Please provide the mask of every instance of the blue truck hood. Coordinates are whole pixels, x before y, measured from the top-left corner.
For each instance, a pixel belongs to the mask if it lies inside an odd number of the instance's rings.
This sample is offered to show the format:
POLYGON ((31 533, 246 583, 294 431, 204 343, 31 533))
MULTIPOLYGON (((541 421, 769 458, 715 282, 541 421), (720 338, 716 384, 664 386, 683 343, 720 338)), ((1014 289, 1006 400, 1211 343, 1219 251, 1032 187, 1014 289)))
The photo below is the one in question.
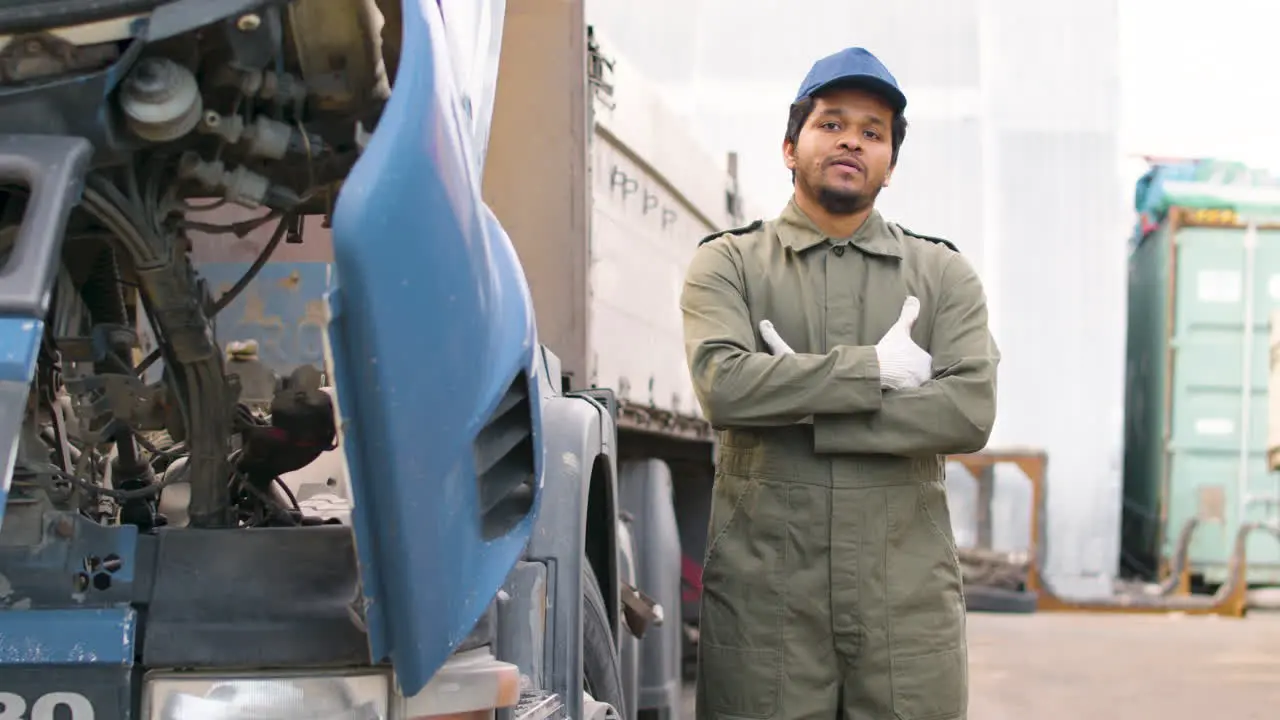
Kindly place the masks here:
MULTIPOLYGON (((528 542, 540 495, 542 472, 538 354, 531 299, 514 247, 480 197, 479 170, 487 114, 467 115, 460 101, 438 4, 404 0, 402 55, 394 92, 365 151, 342 188, 333 217, 335 283, 330 295, 329 335, 355 505, 353 512, 372 655, 393 662, 402 693, 418 692, 476 625, 528 542)), ((0 509, 9 492, 13 452, 40 343, 67 210, 77 200, 92 147, 79 138, 0 137, 0 176, 26 178, 36 189, 15 253, 0 271, 0 442, 7 463, 0 481, 0 509)))
POLYGON ((330 339, 356 508, 354 517, 374 659, 390 658, 404 694, 418 691, 470 632, 490 604, 529 540, 541 485, 539 364, 531 298, 514 247, 481 199, 472 120, 462 108, 448 56, 442 18, 435 2, 404 2, 403 52, 392 96, 365 151, 344 184, 333 215, 335 286, 330 293, 330 339))

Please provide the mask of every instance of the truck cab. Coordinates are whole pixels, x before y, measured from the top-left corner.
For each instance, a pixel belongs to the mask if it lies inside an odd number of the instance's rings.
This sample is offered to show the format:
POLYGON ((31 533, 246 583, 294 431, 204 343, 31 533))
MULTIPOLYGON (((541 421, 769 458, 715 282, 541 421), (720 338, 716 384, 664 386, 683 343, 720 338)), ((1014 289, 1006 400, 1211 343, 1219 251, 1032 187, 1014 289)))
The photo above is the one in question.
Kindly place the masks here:
MULTIPOLYGON (((0 717, 178 720, 182 718, 635 718, 635 680, 623 679, 626 649, 634 679, 637 637, 662 620, 661 608, 635 587, 633 544, 619 515, 617 401, 608 389, 573 386, 556 354, 543 345, 521 259, 481 190, 505 4, 382 0, 122 0, 118 2, 10 3, 0 10, 0 44, 10 57, 0 89, 0 180, 4 180, 0 325, 0 440, 11 448, 0 500, 0 717), (320 351, 313 361, 275 369, 231 337, 248 326, 320 351), (270 233, 247 262, 237 263, 235 249, 254 233, 270 233), (302 309, 303 320, 284 326, 280 303, 302 309), (332 239, 328 249, 307 248, 317 230, 332 239), (323 293, 288 295, 321 282, 323 293)), ((563 32, 586 54, 580 3, 565 3, 577 21, 563 32)))

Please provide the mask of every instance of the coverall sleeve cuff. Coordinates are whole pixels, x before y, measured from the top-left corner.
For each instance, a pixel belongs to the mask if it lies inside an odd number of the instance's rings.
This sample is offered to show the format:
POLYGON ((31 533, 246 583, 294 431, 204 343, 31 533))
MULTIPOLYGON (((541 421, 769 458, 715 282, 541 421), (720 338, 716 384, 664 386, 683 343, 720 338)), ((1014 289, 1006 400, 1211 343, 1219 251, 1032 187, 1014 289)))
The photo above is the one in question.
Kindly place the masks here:
POLYGON ((882 396, 880 370, 878 358, 874 346, 836 346, 835 351, 837 360, 832 373, 832 392, 839 396, 838 404, 847 408, 846 413, 877 412, 881 408, 882 396))

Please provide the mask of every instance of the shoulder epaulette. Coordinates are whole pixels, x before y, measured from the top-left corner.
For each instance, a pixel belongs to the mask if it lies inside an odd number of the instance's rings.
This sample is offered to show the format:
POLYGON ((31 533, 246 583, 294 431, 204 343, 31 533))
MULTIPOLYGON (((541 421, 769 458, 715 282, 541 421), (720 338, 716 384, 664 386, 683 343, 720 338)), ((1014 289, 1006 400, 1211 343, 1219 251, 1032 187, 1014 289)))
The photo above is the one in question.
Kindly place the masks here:
POLYGON ((718 231, 707 236, 701 240, 698 244, 700 246, 726 234, 739 235, 747 234, 758 230, 763 224, 762 220, 757 219, 753 222, 745 226, 726 230, 718 231))
POLYGON ((947 239, 916 233, 900 225, 896 226, 906 235, 937 244, 943 245, 956 253, 960 252, 957 246, 947 239))

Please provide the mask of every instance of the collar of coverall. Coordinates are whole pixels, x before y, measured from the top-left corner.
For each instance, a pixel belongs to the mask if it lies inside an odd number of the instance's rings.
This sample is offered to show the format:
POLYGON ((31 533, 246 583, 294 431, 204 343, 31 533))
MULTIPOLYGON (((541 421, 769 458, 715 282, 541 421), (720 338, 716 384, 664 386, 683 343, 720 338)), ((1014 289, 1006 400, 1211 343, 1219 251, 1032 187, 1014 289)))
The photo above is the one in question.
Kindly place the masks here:
POLYGON ((845 238, 828 238, 798 206, 793 197, 779 216, 778 235, 781 242, 793 251, 802 252, 825 242, 834 246, 851 244, 865 253, 896 258, 902 258, 900 242, 880 213, 874 208, 860 227, 852 236, 845 238))

